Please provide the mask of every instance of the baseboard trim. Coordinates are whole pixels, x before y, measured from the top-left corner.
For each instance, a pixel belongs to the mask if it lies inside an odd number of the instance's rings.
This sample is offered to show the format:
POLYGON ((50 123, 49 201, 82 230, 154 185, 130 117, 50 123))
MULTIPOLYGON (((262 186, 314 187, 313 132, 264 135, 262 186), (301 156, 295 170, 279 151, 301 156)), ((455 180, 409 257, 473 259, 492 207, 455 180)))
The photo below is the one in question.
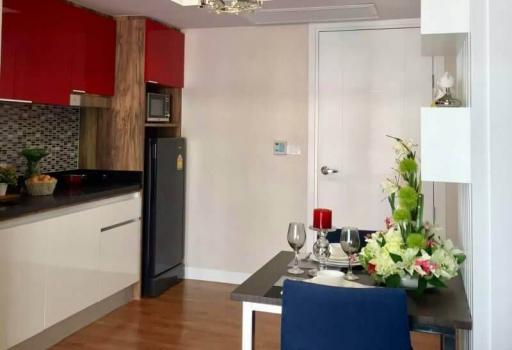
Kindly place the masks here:
POLYGON ((241 284, 251 275, 248 273, 234 272, 222 270, 199 268, 189 267, 185 267, 185 279, 197 280, 214 282, 234 284, 241 284))

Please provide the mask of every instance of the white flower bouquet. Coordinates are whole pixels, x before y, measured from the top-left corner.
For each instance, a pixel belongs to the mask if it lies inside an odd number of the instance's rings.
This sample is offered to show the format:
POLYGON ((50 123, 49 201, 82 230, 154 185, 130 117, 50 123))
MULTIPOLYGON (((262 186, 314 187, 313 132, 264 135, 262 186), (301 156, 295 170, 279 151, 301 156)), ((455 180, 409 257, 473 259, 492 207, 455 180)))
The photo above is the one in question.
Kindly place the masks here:
POLYGON ((359 258, 361 263, 368 273, 378 282, 391 287, 399 287, 404 279, 410 279, 417 280, 417 290, 420 295, 429 285, 436 287, 444 287, 446 281, 457 276, 461 264, 465 260, 465 256, 461 250, 455 248, 450 240, 442 240, 437 232, 427 223, 423 223, 423 196, 421 192, 421 179, 414 144, 398 138, 392 138, 396 141, 395 150, 397 157, 394 179, 386 179, 382 186, 388 197, 393 217, 386 219, 386 230, 374 233, 366 239, 367 244, 361 251, 359 258))

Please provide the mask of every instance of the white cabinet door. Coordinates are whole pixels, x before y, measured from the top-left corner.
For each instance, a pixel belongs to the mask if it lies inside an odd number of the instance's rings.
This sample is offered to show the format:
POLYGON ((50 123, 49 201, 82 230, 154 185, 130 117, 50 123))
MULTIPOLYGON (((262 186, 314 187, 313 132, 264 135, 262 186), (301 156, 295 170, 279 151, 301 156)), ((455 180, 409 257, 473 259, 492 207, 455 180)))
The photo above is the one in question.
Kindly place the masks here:
POLYGON ((48 220, 35 223, 23 225, 11 228, 0 230, 0 319, 3 337, 0 348, 8 348, 42 331, 44 327, 45 280, 46 272, 47 232, 51 230, 51 224, 48 220))
POLYGON ((141 223, 138 218, 102 228, 100 236, 100 252, 101 290, 101 297, 105 298, 139 281, 140 272, 141 232, 141 223))
POLYGON ((98 209, 95 208, 52 219, 56 228, 46 234, 49 245, 47 282, 45 327, 49 327, 99 301, 100 297, 99 250, 99 225, 96 217, 98 209))

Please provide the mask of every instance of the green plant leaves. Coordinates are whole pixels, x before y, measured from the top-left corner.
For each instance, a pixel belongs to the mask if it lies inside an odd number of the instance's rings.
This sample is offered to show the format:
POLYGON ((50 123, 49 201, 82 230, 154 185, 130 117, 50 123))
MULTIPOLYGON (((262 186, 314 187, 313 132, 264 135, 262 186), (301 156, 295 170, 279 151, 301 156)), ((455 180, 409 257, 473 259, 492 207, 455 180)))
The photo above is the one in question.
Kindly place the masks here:
POLYGON ((396 274, 390 276, 385 279, 385 283, 388 288, 398 288, 400 285, 401 279, 400 275, 396 274))
POLYGON ((418 287, 416 291, 416 294, 419 296, 423 295, 424 292, 427 286, 427 280, 424 278, 420 277, 418 280, 418 287))
POLYGON ((446 287, 445 283, 438 278, 434 276, 428 282, 432 285, 438 288, 444 288, 446 287))
POLYGON ((463 263, 466 259, 466 255, 462 254, 458 254, 460 255, 456 255, 455 258, 457 262, 459 265, 463 263))
POLYGON ((396 254, 390 253, 389 254, 394 263, 401 262, 403 261, 401 256, 396 254))

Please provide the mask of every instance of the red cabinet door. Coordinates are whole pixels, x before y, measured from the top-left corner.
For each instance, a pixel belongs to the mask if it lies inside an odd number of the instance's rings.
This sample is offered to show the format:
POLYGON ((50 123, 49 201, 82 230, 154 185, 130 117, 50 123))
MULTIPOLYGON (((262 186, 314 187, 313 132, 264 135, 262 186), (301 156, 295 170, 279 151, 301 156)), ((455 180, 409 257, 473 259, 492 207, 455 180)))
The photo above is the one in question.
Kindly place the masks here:
POLYGON ((88 93, 106 96, 114 96, 116 41, 116 26, 115 21, 111 18, 99 15, 85 9, 79 8, 73 10, 76 19, 75 32, 73 36, 74 49, 72 63, 72 90, 80 90, 88 93))
POLYGON ((65 10, 70 6, 59 0, 47 0, 43 2, 36 0, 5 0, 3 5, 16 13, 15 20, 10 30, 15 34, 6 34, 16 36, 16 47, 14 73, 13 96, 16 99, 33 101, 35 103, 43 103, 65 105, 69 104, 71 52, 69 48, 71 37, 63 28, 68 28, 70 21, 65 10))
POLYGON ((2 33, 1 60, 0 75, 0 98, 7 99, 14 99, 14 84, 16 61, 16 47, 20 40, 17 36, 20 33, 16 30, 16 25, 19 14, 12 8, 8 7, 9 3, 13 3, 13 0, 4 0, 4 7, 2 23, 3 28, 2 33))
POLYGON ((74 6, 63 0, 4 0, 4 23, 2 33, 2 62, 0 76, 0 98, 8 98, 31 101, 45 104, 68 105, 70 92, 74 89, 102 95, 114 95, 115 55, 115 24, 114 20, 74 6))
POLYGON ((145 78, 146 82, 155 82, 161 85, 172 87, 183 87, 184 83, 184 34, 176 30, 151 20, 147 20, 146 25, 145 78))

